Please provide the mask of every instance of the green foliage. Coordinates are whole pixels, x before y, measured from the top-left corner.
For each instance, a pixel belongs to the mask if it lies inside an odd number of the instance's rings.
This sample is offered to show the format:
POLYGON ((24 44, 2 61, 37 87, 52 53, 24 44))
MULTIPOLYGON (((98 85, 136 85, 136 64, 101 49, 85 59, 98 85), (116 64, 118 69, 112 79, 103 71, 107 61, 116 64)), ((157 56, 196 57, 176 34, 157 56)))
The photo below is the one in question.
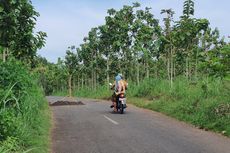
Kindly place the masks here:
POLYGON ((38 85, 37 76, 29 72, 27 67, 24 66, 21 62, 25 63, 31 67, 33 67, 35 63, 34 59, 36 55, 37 50, 44 46, 45 42, 46 33, 40 31, 35 34, 34 30, 36 23, 36 18, 40 15, 35 10, 30 0, 0 0, 0 54, 2 57, 2 61, 0 61, 0 152, 6 153, 9 152, 28 152, 33 150, 33 152, 48 152, 49 119, 49 115, 48 106, 41 89, 38 85), (14 59, 14 58, 22 60, 20 62, 14 59))
POLYGON ((1 130, 0 135, 0 140, 6 140, 8 136, 15 136, 17 134, 17 130, 16 130, 18 126, 19 125, 21 124, 16 115, 17 114, 15 114, 13 109, 3 109, 2 111, 1 109, 0 116, 0 132, 1 130))
POLYGON ((79 59, 77 54, 74 54, 73 50, 75 49, 75 46, 69 47, 70 50, 67 50, 66 53, 65 59, 65 63, 67 70, 67 71, 69 75, 73 75, 77 70, 77 66, 78 66, 79 59))
POLYGON ((7 139, 5 141, 1 142, 0 143, 0 152, 3 153, 16 152, 20 150, 20 147, 18 145, 18 138, 12 137, 7 137, 7 139))
MULTIPOLYGON (((116 73, 121 72, 127 80, 134 82, 138 85, 140 81, 153 77, 156 77, 169 80, 170 88, 172 88, 175 78, 181 75, 186 75, 188 80, 197 80, 199 74, 207 73, 210 74, 214 73, 217 74, 217 70, 211 71, 211 69, 219 69, 218 75, 225 77, 228 72, 227 67, 220 62, 215 62, 222 59, 226 66, 229 62, 228 55, 222 48, 225 43, 223 39, 219 40, 219 32, 217 29, 213 30, 209 27, 209 21, 206 19, 201 19, 193 18, 195 9, 193 0, 185 0, 183 14, 179 21, 174 21, 173 18, 174 11, 171 9, 163 9, 160 13, 166 13, 167 17, 163 19, 165 23, 165 27, 159 26, 159 22, 150 11, 150 8, 140 9, 140 3, 135 3, 130 6, 125 5, 119 10, 109 9, 108 14, 105 18, 105 24, 91 29, 88 34, 84 39, 84 43, 79 46, 75 52, 75 46, 68 48, 64 62, 62 66, 67 70, 69 77, 69 88, 73 86, 78 89, 86 86, 92 89, 96 90, 98 85, 103 85, 107 80, 107 85, 116 73), (213 51, 218 52, 224 52, 220 55, 215 55, 216 59, 206 58, 205 54, 213 51), (198 69, 200 64, 204 65, 202 69, 198 69), (76 74, 71 73, 76 71, 76 74), (213 62, 213 64, 208 64, 213 62)), ((61 77, 55 79, 63 80, 61 77)))
POLYGON ((230 73, 230 66, 229 68, 230 62, 230 44, 223 46, 220 50, 214 49, 204 54, 205 60, 200 64, 200 68, 204 71, 211 76, 220 77, 220 78, 229 77, 230 73))
POLYGON ((189 18, 190 15, 194 15, 194 4, 193 0, 185 0, 184 3, 183 9, 183 13, 184 17, 189 18))
POLYGON ((45 38, 47 37, 46 33, 40 31, 40 32, 35 33, 34 31, 36 23, 36 19, 39 15, 39 13, 35 11, 34 7, 32 6, 32 2, 29 0, 22 0, 18 1, 12 0, 1 0, 0 3, 0 46, 1 46, 6 50, 4 59, 4 61, 6 57, 12 56, 25 62, 29 64, 31 64, 36 54, 37 50, 44 46, 45 42, 45 38))
POLYGON ((54 92, 61 91, 65 90, 67 85, 67 71, 63 61, 59 58, 58 63, 56 64, 51 63, 46 60, 45 58, 39 56, 35 58, 33 65, 33 72, 37 74, 39 77, 39 83, 42 87, 45 93, 45 95, 50 95, 54 92))
MULTIPOLYGON (((127 96, 128 102, 137 106, 149 109, 156 111, 162 112, 168 115, 176 118, 180 120, 188 122, 195 125, 200 128, 207 129, 222 133, 225 135, 230 136, 230 103, 229 101, 230 97, 229 92, 230 86, 230 82, 227 80, 221 80, 210 78, 200 78, 198 82, 192 82, 183 77, 181 77, 176 79, 171 90, 167 80, 153 79, 147 79, 141 82, 139 86, 137 86, 131 82, 129 82, 129 87, 127 91, 127 96)), ((110 95, 113 93, 104 87, 100 87, 98 91, 93 91, 89 89, 83 89, 76 92, 75 95, 79 97, 85 97, 96 98, 109 99, 110 95)))
POLYGON ((21 152, 28 149, 37 147, 41 147, 40 149, 33 152, 47 152, 48 136, 49 123, 48 104, 45 100, 41 90, 37 84, 37 77, 29 73, 26 67, 19 62, 15 60, 11 60, 5 63, 0 62, 0 142, 2 145, 0 148, 1 149, 6 152, 21 152))
POLYGON ((97 88, 97 91, 93 91, 92 93, 92 89, 88 88, 83 88, 79 90, 76 90, 74 94, 74 96, 81 97, 97 98, 105 99, 109 99, 111 94, 111 92, 112 91, 108 90, 107 86, 101 86, 97 88), (92 94, 89 94, 90 93, 92 94))
POLYGON ((226 135, 230 136, 229 101, 229 86, 230 60, 229 55, 230 47, 224 40, 220 38, 219 30, 216 28, 212 30, 207 19, 199 19, 193 17, 195 10, 194 1, 190 0, 184 0, 183 13, 178 21, 173 20, 173 9, 162 9, 161 14, 166 13, 166 17, 163 19, 165 24, 164 27, 160 27, 157 20, 150 12, 150 8, 140 9, 140 4, 135 3, 131 6, 124 6, 119 10, 109 9, 108 14, 105 18, 105 24, 99 27, 91 29, 84 41, 77 50, 76 54, 80 59, 77 75, 73 76, 75 86, 75 95, 80 97, 101 98, 108 98, 111 93, 104 85, 110 81, 116 73, 121 72, 129 82, 128 99, 137 106, 159 111, 184 121, 189 122, 201 128, 205 128, 224 133, 226 135))

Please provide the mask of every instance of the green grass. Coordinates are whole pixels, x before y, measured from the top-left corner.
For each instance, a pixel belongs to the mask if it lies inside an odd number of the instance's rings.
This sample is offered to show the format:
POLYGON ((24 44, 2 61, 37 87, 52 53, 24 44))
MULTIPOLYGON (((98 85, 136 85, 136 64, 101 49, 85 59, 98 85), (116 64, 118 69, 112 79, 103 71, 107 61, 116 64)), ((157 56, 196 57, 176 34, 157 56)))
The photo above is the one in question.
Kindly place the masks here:
MULTIPOLYGON (((138 86, 130 82, 128 87, 127 94, 128 102, 140 107, 148 109, 155 111, 161 112, 167 115, 189 123, 203 129, 206 129, 221 133, 227 136, 230 136, 230 93, 229 95, 230 87, 230 80, 223 80, 208 78, 201 78, 196 82, 187 81, 185 78, 181 77, 176 79, 173 84, 173 88, 171 89, 168 80, 153 79, 145 80, 138 86)), ((103 99, 107 99, 111 96, 112 92, 107 90, 105 86, 101 86, 95 91, 86 88, 75 92, 75 96, 81 97, 85 97, 103 99)))
POLYGON ((68 92, 66 91, 57 91, 52 94, 54 96, 67 96, 68 94, 68 92))
POLYGON ((16 61, 10 61, 5 63, 0 63, 0 152, 7 153, 21 153, 26 152, 41 153, 45 153, 49 152, 49 143, 50 115, 50 111, 46 100, 42 90, 37 84, 37 77, 33 75, 20 63, 16 61))

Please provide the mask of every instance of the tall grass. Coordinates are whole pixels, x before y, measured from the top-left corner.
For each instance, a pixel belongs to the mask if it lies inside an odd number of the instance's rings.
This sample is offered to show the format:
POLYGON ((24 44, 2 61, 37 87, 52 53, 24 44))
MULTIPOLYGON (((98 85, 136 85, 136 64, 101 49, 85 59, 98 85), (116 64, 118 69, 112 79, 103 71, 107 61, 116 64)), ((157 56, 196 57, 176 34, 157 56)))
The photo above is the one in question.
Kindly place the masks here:
POLYGON ((79 90, 75 90, 74 93, 75 96, 82 97, 94 98, 107 99, 111 96, 111 91, 109 90, 108 89, 106 85, 102 85, 104 86, 99 86, 96 91, 90 88, 86 87, 79 90))
POLYGON ((37 84, 37 76, 31 75, 28 71, 23 65, 16 61, 10 61, 6 63, 0 63, 0 152, 25 152, 44 153, 48 152, 49 144, 49 132, 50 122, 48 104, 44 97, 43 92, 37 84))
MULTIPOLYGON (((128 102, 133 104, 139 107, 150 109, 156 111, 162 112, 168 115, 176 118, 180 120, 188 122, 197 126, 197 127, 211 130, 222 133, 230 137, 230 81, 210 78, 201 78, 195 82, 189 81, 183 77, 179 77, 174 81, 172 89, 170 86, 169 81, 160 79, 147 79, 141 82, 142 83, 138 86, 131 82, 129 82, 129 86, 127 92, 128 102)), ((101 86, 95 91, 89 88, 85 88, 75 92, 75 96, 83 97, 98 98, 108 99, 111 96, 112 92, 107 90, 106 86, 101 86)))

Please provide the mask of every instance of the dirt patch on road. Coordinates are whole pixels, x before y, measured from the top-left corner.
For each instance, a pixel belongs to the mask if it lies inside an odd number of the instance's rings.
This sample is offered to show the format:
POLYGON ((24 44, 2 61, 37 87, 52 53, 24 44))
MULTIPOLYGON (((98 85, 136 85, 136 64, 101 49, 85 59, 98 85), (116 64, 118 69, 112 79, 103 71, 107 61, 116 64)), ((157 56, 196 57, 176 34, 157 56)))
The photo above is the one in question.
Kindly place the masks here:
POLYGON ((50 106, 57 106, 70 105, 85 105, 83 102, 79 101, 57 101, 53 103, 49 103, 50 106))

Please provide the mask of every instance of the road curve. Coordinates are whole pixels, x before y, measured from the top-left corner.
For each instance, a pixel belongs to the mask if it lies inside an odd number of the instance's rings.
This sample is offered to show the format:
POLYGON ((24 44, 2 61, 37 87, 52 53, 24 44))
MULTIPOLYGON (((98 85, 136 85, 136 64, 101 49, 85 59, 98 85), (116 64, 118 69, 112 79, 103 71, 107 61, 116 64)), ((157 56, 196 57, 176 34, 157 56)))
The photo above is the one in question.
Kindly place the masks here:
MULTIPOLYGON (((124 115, 118 114, 114 114, 109 107, 111 103, 106 101, 83 99, 76 99, 81 101, 86 105, 55 106, 51 107, 53 114, 53 118, 54 124, 52 132, 52 153, 230 153, 230 139, 214 133, 200 130, 184 123, 158 113, 134 107, 130 105, 124 115)), ((47 97, 49 102, 54 102, 58 100, 63 100, 63 97, 47 97)))

